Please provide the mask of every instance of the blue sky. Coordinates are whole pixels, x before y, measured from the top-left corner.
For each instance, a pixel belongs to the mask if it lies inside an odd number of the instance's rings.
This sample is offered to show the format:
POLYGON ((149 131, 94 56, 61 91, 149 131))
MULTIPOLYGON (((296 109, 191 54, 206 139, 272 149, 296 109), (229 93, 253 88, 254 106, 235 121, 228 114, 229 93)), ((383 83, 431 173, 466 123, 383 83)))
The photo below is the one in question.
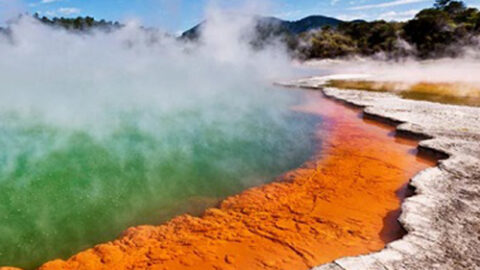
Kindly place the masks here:
MULTIPOLYGON (((27 10, 31 13, 38 12, 42 15, 74 17, 79 15, 83 16, 88 15, 109 20, 125 21, 132 19, 139 20, 143 25, 159 27, 172 32, 182 31, 194 25, 203 19, 206 7, 216 4, 228 9, 234 10, 244 6, 246 1, 240 0, 0 0, 0 12, 7 5, 12 6, 14 2, 17 9, 27 10)), ((257 13, 275 16, 285 19, 293 20, 314 14, 326 15, 346 20, 357 19, 374 20, 372 19, 403 20, 411 18, 420 9, 431 6, 435 0, 275 0, 249 0, 249 6, 257 6, 261 7, 257 13)), ((468 5, 480 7, 480 0, 465 0, 468 5)))

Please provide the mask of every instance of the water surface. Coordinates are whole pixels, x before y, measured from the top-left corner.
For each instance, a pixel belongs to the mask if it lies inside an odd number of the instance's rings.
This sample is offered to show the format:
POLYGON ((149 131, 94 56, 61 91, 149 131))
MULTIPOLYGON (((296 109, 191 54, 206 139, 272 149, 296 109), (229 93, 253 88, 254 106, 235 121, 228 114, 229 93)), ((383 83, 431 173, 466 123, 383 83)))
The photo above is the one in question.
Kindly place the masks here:
POLYGON ((115 238, 129 226, 144 224, 159 224, 179 214, 186 213, 198 214, 207 207, 215 205, 219 200, 248 188, 273 180, 278 175, 303 163, 311 154, 314 143, 312 133, 319 118, 291 111, 290 107, 302 102, 302 92, 275 89, 269 90, 275 103, 248 101, 248 109, 241 112, 226 99, 218 99, 208 104, 208 110, 205 104, 172 111, 163 111, 152 108, 141 108, 114 110, 102 114, 101 127, 82 125, 66 125, 48 121, 36 115, 7 111, 0 115, 0 145, 3 150, 0 154, 0 264, 32 268, 52 258, 66 258, 81 250, 115 238))

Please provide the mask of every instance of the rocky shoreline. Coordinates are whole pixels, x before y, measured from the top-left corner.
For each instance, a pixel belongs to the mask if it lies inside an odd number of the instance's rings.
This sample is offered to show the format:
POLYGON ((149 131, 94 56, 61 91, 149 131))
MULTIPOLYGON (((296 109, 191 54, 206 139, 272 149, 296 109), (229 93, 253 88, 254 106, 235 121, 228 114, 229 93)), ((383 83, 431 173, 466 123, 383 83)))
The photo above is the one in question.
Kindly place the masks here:
POLYGON ((307 88, 321 89, 326 96, 357 106, 364 107, 364 114, 369 116, 399 123, 396 130, 427 138, 420 142, 419 148, 432 151, 449 157, 440 161, 437 167, 424 170, 412 179, 410 185, 415 188, 415 194, 406 200, 402 206, 402 214, 399 220, 408 233, 404 238, 389 244, 382 251, 362 256, 341 258, 330 263, 314 268, 314 270, 403 269, 480 269, 480 108, 448 105, 422 101, 407 100, 390 93, 369 92, 356 90, 347 90, 323 87, 323 80, 315 77, 288 84, 292 86, 307 88))

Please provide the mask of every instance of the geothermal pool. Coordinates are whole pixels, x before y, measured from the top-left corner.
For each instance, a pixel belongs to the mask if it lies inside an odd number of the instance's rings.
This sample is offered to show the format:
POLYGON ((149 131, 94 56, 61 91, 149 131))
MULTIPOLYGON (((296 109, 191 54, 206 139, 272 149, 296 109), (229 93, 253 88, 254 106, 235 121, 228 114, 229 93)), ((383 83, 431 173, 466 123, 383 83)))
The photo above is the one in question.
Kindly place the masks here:
POLYGON ((94 31, 87 33, 71 32, 45 26, 26 16, 9 25, 9 32, 0 36, 0 81, 0 240, 0 264, 32 268, 53 258, 66 258, 93 245, 114 239, 129 227, 144 224, 160 224, 182 213, 200 214, 207 207, 214 206, 226 197, 273 180, 277 176, 300 165, 311 156, 316 141, 313 134, 320 117, 293 111, 291 107, 303 102, 303 94, 271 87, 271 80, 292 75, 289 58, 284 53, 273 51, 252 51, 250 45, 241 42, 242 30, 233 31, 227 27, 211 30, 223 38, 208 37, 202 46, 194 47, 165 34, 143 30, 133 23, 113 32, 94 31))
POLYGON ((294 90, 308 98, 290 109, 296 112, 321 118, 321 122, 316 125, 314 136, 317 143, 312 156, 301 166, 279 176, 275 182, 251 188, 228 198, 215 208, 207 209, 200 217, 180 216, 158 226, 141 226, 129 228, 119 239, 81 252, 66 260, 54 260, 43 265, 40 270, 83 269, 183 269, 188 270, 243 269, 281 269, 306 270, 341 257, 358 255, 380 250, 388 243, 403 236, 404 232, 398 222, 400 204, 407 194, 406 184, 410 178, 421 170, 435 164, 435 160, 419 155, 416 149, 417 141, 394 134, 393 127, 364 118, 359 109, 353 109, 322 97, 320 92, 294 90))
POLYGON ((2 148, 0 155, 0 265, 12 265, 29 269, 53 258, 66 258, 81 250, 99 243, 115 239, 128 227, 143 224, 159 224, 177 215, 185 213, 198 214, 206 208, 216 205, 222 199, 250 187, 271 181, 277 176, 302 164, 312 153, 315 143, 313 133, 321 118, 293 111, 289 108, 303 102, 303 93, 271 88, 276 103, 248 102, 248 113, 242 113, 226 99, 208 104, 209 108, 191 107, 185 110, 163 111, 145 108, 112 111, 102 114, 102 128, 93 128, 83 125, 72 125, 49 121, 34 115, 27 115, 14 111, 2 111, 0 119, 0 144, 2 148))
POLYGON ((202 46, 194 47, 162 34, 143 30, 133 24, 112 32, 72 33, 40 25, 26 16, 10 26, 8 33, 0 35, 0 206, 0 264, 30 269, 56 258, 65 259, 82 250, 87 250, 67 261, 58 260, 45 264, 42 269, 120 269, 156 267, 174 269, 229 269, 233 263, 237 269, 260 269, 277 265, 281 269, 305 269, 341 256, 355 255, 379 249, 401 235, 393 213, 397 213, 406 182, 421 169, 433 165, 416 157, 415 142, 388 136, 392 129, 364 123, 358 113, 305 91, 280 89, 270 86, 272 81, 295 76, 291 66, 291 59, 281 50, 252 51, 241 29, 228 29, 231 17, 219 21, 219 28, 207 29, 202 46), (201 217, 175 216, 187 213, 201 217))

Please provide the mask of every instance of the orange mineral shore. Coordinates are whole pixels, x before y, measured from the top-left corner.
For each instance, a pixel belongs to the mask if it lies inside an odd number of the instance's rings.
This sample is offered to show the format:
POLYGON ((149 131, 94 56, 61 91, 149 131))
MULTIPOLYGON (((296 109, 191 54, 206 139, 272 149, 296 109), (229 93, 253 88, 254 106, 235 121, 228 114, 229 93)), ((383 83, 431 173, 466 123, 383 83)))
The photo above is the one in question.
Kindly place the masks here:
POLYGON ((394 127, 363 119, 360 110, 350 108, 323 97, 320 92, 306 91, 307 100, 304 104, 293 109, 302 112, 321 116, 323 120, 316 134, 320 143, 315 155, 301 167, 285 174, 273 183, 251 189, 223 201, 219 207, 209 209, 200 217, 180 216, 160 226, 141 226, 128 229, 118 240, 103 244, 77 254, 66 261, 60 260, 51 261, 40 267, 41 270, 69 269, 149 269, 153 270, 170 269, 200 269, 204 270, 237 269, 274 269, 305 270, 340 257, 363 254, 382 249, 385 244, 402 236, 402 229, 396 221, 402 199, 406 196, 408 180, 421 170, 435 164, 434 160, 419 157, 416 152, 417 141, 394 136, 394 127))

